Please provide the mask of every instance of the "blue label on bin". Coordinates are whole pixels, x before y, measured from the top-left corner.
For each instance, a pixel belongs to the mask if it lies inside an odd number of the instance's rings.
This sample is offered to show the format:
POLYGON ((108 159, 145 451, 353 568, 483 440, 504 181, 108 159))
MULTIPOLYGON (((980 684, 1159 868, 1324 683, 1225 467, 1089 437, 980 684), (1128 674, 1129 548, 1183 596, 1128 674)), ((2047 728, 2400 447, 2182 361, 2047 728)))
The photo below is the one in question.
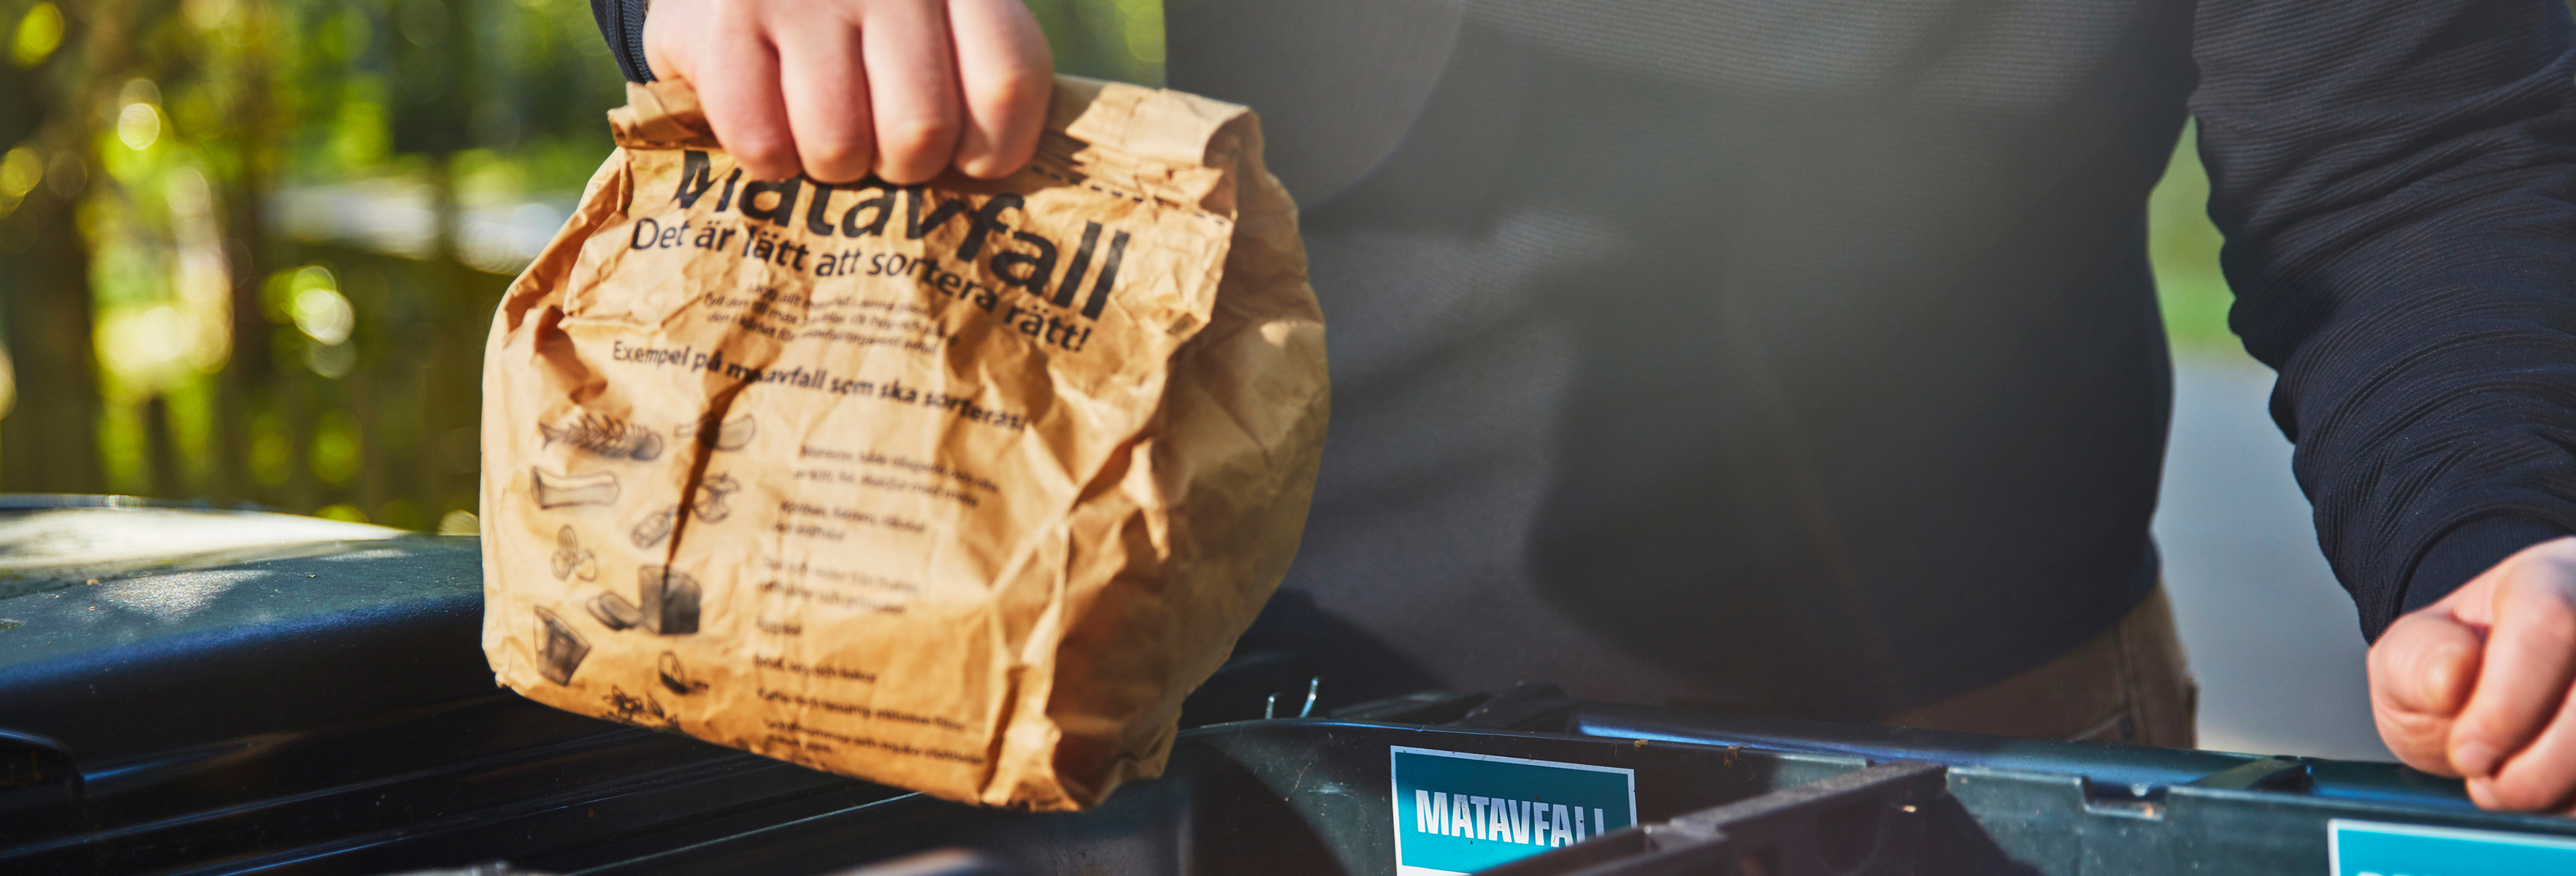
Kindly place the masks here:
POLYGON ((2576 837, 2556 836, 2336 819, 2329 821, 2331 867, 2335 876, 2495 876, 2552 873, 2576 873, 2576 837))
POLYGON ((1470 873, 1635 824, 1634 772, 1630 769, 1390 746, 1398 876, 1470 873))

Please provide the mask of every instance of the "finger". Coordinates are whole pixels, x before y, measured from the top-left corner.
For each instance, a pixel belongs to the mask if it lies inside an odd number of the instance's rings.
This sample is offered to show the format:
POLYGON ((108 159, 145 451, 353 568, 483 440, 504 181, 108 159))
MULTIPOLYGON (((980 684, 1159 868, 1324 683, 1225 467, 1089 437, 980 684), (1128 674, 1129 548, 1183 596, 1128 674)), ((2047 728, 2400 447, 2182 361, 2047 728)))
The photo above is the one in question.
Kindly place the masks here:
POLYGON ((943 6, 934 0, 883 3, 872 9, 862 34, 866 72, 869 81, 877 135, 877 173, 892 183, 905 184, 928 180, 946 166, 953 155, 960 123, 955 72, 943 6))
POLYGON ((643 38, 647 66, 663 79, 691 79, 685 53, 686 43, 677 37, 687 29, 673 21, 701 21, 707 13, 700 0, 664 0, 660 3, 648 6, 643 38))
POLYGON ((1052 58, 1043 33, 1021 0, 949 0, 948 12, 965 115, 954 164, 968 176, 997 178, 1018 170, 1033 155, 1052 94, 1052 58))
POLYGON ((2494 624, 2488 633, 2475 690, 2453 728, 2450 761, 2471 778, 2484 777, 2533 740, 2560 709, 2576 672, 2576 570, 2549 558, 2517 558, 2498 568, 2492 599, 2494 624))
POLYGON ((752 178, 775 180, 794 176, 801 170, 779 85, 779 62, 774 50, 750 17, 738 14, 715 15, 701 46, 701 59, 721 59, 721 63, 700 63, 691 78, 709 123, 722 146, 752 178))
POLYGON ((2530 811, 2554 809, 2564 806, 2576 792, 2576 702, 2566 702, 2562 702, 2549 725, 2530 743, 2508 758, 2490 777, 2470 779, 2469 788, 2473 800, 2485 808, 2530 811))
POLYGON ((2440 613, 2422 612, 2409 615, 2392 624, 2368 656, 2375 692, 2385 690, 2391 706, 2410 713, 2456 717, 2474 690, 2485 640, 2477 631, 2440 613))
POLYGON ((2455 718, 2468 699, 2476 681, 2483 640, 2476 631, 2455 621, 2445 612, 2427 610, 2406 615, 2390 626, 2368 653, 2368 670, 2373 711, 2382 739, 2403 762, 2427 772, 2450 777, 2460 774, 2449 762, 2449 743, 2455 718))
POLYGON ((859 60, 861 41, 855 29, 834 24, 818 24, 812 27, 784 29, 776 33, 782 72, 781 88, 796 152, 805 174, 818 181, 832 183, 854 181, 866 175, 873 165, 875 136, 866 75, 859 60))
POLYGON ((714 52, 714 36, 730 33, 748 33, 756 37, 760 31, 752 5, 724 0, 658 0, 647 5, 642 37, 646 68, 658 79, 696 81, 699 65, 728 63, 732 60, 714 52))

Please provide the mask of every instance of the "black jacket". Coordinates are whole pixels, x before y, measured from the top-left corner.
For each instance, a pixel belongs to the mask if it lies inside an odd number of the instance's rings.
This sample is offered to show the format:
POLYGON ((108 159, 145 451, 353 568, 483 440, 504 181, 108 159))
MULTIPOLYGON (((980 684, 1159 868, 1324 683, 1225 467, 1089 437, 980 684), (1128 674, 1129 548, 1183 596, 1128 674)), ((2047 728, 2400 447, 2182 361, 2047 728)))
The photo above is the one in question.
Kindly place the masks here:
MULTIPOLYGON (((1432 684, 1485 689, 1546 677, 1581 695, 1864 719, 2008 677, 2104 630, 2153 587, 2158 567, 2149 536, 2169 407, 2169 367, 2145 252, 2144 203, 2188 114, 2197 116, 2242 337, 2253 354, 2282 372, 2272 413, 2292 440, 2326 554, 2358 602, 2367 635, 2525 545, 2576 530, 2576 79, 2568 12, 2555 0, 2237 0, 1548 2, 1541 0, 1173 0, 1168 38, 1172 86, 1250 104, 1265 115, 1275 170, 1297 191, 1334 357, 1335 423, 1304 553, 1256 641, 1304 648, 1346 697, 1432 684)), ((648 76, 638 57, 636 0, 594 0, 629 75, 648 76)))

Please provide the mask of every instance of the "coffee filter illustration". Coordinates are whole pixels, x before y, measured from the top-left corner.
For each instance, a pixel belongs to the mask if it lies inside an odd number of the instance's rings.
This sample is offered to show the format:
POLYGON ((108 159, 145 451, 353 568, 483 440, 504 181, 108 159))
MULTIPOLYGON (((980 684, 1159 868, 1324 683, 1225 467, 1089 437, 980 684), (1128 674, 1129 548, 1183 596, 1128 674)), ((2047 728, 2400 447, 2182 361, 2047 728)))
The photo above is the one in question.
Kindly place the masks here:
POLYGON ((535 607, 534 611, 543 629, 542 643, 539 655, 539 670, 545 678, 557 684, 569 684, 573 675, 590 652, 590 647, 583 637, 554 613, 542 607, 535 607))

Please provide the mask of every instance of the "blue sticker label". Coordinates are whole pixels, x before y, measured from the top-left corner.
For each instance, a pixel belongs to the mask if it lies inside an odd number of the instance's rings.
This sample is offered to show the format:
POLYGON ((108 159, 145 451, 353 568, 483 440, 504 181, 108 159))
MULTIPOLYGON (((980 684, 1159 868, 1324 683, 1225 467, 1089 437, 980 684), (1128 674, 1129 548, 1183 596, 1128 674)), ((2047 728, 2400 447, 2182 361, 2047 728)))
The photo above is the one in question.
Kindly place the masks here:
POLYGON ((1398 876, 1471 873, 1635 824, 1634 771, 1629 769, 1390 746, 1398 876))
POLYGON ((2335 819, 2329 822, 2332 871, 2336 876, 2496 876, 2550 873, 2576 873, 2576 837, 2528 834, 2335 819))

